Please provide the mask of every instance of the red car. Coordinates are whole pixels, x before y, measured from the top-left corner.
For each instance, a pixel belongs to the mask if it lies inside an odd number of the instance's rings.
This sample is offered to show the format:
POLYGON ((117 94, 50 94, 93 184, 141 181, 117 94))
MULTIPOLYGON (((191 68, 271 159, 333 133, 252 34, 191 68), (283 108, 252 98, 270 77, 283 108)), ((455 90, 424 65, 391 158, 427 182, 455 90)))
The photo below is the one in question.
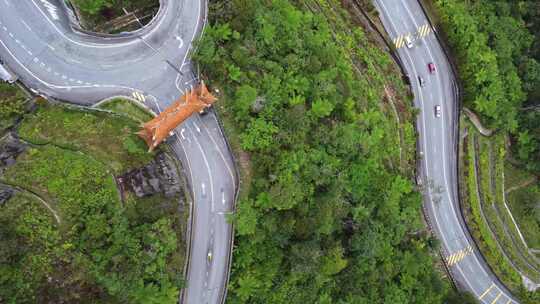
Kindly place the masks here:
POLYGON ((434 63, 429 63, 428 65, 428 69, 431 74, 435 73, 435 69, 436 71, 434 63))

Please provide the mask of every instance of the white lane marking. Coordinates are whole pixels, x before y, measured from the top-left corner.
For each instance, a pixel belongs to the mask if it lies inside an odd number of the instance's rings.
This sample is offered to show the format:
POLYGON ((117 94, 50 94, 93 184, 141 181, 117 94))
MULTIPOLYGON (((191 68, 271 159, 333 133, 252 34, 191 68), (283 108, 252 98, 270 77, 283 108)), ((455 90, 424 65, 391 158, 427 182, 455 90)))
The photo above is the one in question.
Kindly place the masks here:
MULTIPOLYGON (((456 220, 459 224, 459 219, 457 219, 458 214, 459 214, 455 208, 450 192, 449 182, 448 184, 446 157, 443 157, 443 174, 445 185, 448 190, 446 193, 454 215, 456 216, 456 220)), ((404 5, 405 8, 409 17, 413 22, 415 27, 419 27, 415 20, 407 5, 404 5)), ((437 73, 436 77, 436 81, 438 88, 438 92, 442 92, 441 78, 437 73)), ((485 276, 489 278, 489 276, 482 265, 478 259, 476 255, 473 255, 485 276)), ((436 61, 435 60, 430 48, 426 46, 426 49, 432 62, 436 61)), ((443 155, 447 155, 446 141, 442 139, 443 155)), ((445 116, 443 112, 442 115, 443 126, 446 126, 445 116)), ((466 237, 465 232, 461 229, 458 230, 466 237)), ((457 227, 461 228, 461 226, 457 227)))
MULTIPOLYGON (((236 184, 235 173, 234 173, 232 168, 229 166, 229 162, 227 160, 219 147, 218 143, 216 142, 214 138, 206 128, 205 129, 207 133, 208 133, 210 138, 214 144, 217 148, 217 150, 221 157, 226 167, 231 178, 232 184, 234 189, 236 188, 236 184)), ((225 136, 222 131, 220 126, 218 128, 220 133, 223 139, 225 139, 225 136)), ((215 115, 212 115, 213 118, 218 126, 219 126, 219 123, 215 115)), ((200 121, 200 116, 199 119, 200 121)))
POLYGON ((23 20, 21 20, 21 21, 26 28, 30 31, 32 32, 32 30, 30 26, 23 20))
POLYGON ((202 183, 201 185, 203 198, 204 197, 206 196, 206 187, 205 183, 202 183))
MULTIPOLYGON (((176 87, 183 96, 185 94, 184 91, 184 90, 181 89, 179 85, 180 85, 181 77, 181 76, 178 72, 177 75, 175 82, 176 87)), ((181 68, 182 70, 182 67, 181 68)))
MULTIPOLYGON (((40 78, 29 69, 26 65, 21 62, 0 38, 0 43, 9 54, 17 63, 20 67, 24 69, 27 73, 39 82, 46 86, 50 88, 63 89, 72 90, 70 89, 85 88, 96 87, 117 88, 131 90, 136 90, 132 88, 124 86, 116 85, 102 85, 98 84, 90 85, 78 86, 56 85, 48 82, 40 78)), ((35 63, 39 61, 38 58, 34 58, 35 63)), ((64 74, 62 77, 63 79, 67 78, 64 74)), ((28 52, 32 57, 32 53, 28 51, 28 52)))
POLYGON ((133 97, 137 100, 141 102, 145 102, 146 101, 146 97, 141 93, 137 91, 133 91, 132 94, 133 97))
POLYGON ((214 192, 213 187, 214 189, 212 178, 212 174, 210 166, 204 150, 202 146, 197 138, 194 133, 189 126, 189 124, 187 124, 187 129, 191 134, 193 138, 197 145, 206 167, 210 184, 210 200, 213 201, 214 199, 214 192))
POLYGON ((184 134, 185 130, 185 128, 182 128, 180 132, 180 134, 183 140, 184 139, 185 141, 186 138, 184 134))
POLYGON ((179 40, 179 44, 178 48, 181 49, 184 44, 184 42, 180 36, 175 36, 175 38, 178 42, 179 40))
MULTIPOLYGON (((201 18, 197 18, 197 22, 192 35, 189 46, 186 51, 184 55, 184 57, 180 66, 183 67, 188 55, 190 51, 193 46, 192 44, 195 38, 195 36, 197 33, 197 29, 199 25, 200 19, 201 18)), ((197 16, 200 16, 201 14, 201 2, 203 1, 197 1, 198 5, 198 12, 197 16)), ((184 94, 182 90, 179 87, 177 82, 177 86, 178 90, 184 94)), ((203 25, 203 30, 206 24, 205 22, 203 25)), ((177 76, 177 80, 178 82, 178 79, 180 75, 177 76)), ((205 21, 206 23, 206 18, 205 17, 205 21)))
POLYGON ((40 1, 45 7, 50 14, 54 21, 55 19, 55 21, 59 20, 59 16, 58 15, 56 6, 52 4, 46 0, 40 0, 40 1))
MULTIPOLYGON (((461 228, 459 224, 459 219, 457 219, 458 214, 453 203, 450 191, 446 191, 447 197, 453 212, 456 218, 455 219, 458 223, 458 227, 461 228)), ((443 157, 443 174, 444 180, 446 187, 450 190, 447 176, 448 174, 446 168, 446 158, 443 157)), ((473 256, 479 266, 479 267, 486 277, 490 279, 490 278, 486 271, 480 262, 476 254, 473 255, 473 256)), ((416 27, 418 26, 409 9, 407 5, 403 5, 406 10, 409 17, 413 22, 416 27)), ((437 75, 437 81, 438 91, 442 93, 441 77, 443 76, 437 75)), ((459 264, 455 266, 459 269, 459 270, 467 283, 472 288, 472 286, 464 274, 459 264)), ((434 57, 429 47, 426 48, 433 63, 434 61, 434 57)), ((446 143, 443 139, 443 155, 449 155, 446 152, 446 143)), ((461 229, 459 229, 460 233, 466 238, 465 232, 461 229)), ((443 121, 443 125, 446 125, 445 119, 445 115, 442 115, 443 121)), ((495 287, 499 290, 501 289, 498 286, 495 287)), ((447 59, 443 59, 445 63, 447 59)), ((467 241, 468 244, 468 238, 467 241)))
MULTIPOLYGON (((155 96, 151 95, 147 95, 148 98, 152 99, 152 100, 155 105, 158 112, 162 112, 161 111, 159 104, 157 102, 157 98, 155 96)), ((154 111, 150 109, 152 113, 156 116, 157 116, 157 115, 154 111)))
POLYGON ((201 130, 199 126, 194 122, 193 123, 198 133, 201 133, 201 130))
POLYGON ((226 204, 225 193, 226 192, 222 191, 222 204, 225 205, 226 204))
MULTIPOLYGON (((63 31, 58 28, 55 23, 51 21, 47 15, 41 8, 38 4, 35 3, 35 0, 32 0, 32 3, 52 26, 55 30, 61 37, 74 44, 86 47, 99 48, 116 48, 124 46, 133 44, 139 41, 136 39, 126 42, 111 44, 88 43, 83 43, 72 39, 65 35, 63 31)), ((158 27, 156 26, 153 30, 154 30, 158 27)), ((38 1, 44 1, 40 0, 38 1)))

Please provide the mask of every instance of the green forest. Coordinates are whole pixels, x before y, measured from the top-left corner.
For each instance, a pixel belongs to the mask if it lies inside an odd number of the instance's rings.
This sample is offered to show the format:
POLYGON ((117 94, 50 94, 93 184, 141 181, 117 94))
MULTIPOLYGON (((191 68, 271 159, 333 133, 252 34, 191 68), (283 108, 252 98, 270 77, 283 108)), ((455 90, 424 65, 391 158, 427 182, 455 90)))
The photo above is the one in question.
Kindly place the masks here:
POLYGON ((464 104, 472 108, 482 116, 484 123, 503 132, 508 132, 512 138, 512 154, 521 161, 524 167, 533 172, 540 173, 540 99, 540 2, 536 1, 436 0, 435 2, 444 30, 457 61, 459 74, 464 90, 464 104))
POLYGON ((159 8, 160 0, 67 0, 63 0, 70 3, 75 12, 81 27, 87 30, 98 32, 102 32, 110 34, 115 34, 133 31, 150 22, 159 8))
MULTIPOLYGON (((241 162, 242 189, 233 220, 236 228, 236 240, 228 298, 230 303, 470 303, 472 298, 454 294, 437 263, 437 241, 426 232, 421 213, 421 197, 412 181, 413 168, 399 166, 400 144, 394 118, 386 103, 388 87, 392 87, 403 100, 402 113, 411 106, 398 72, 389 55, 377 47, 361 27, 350 22, 348 13, 342 10, 339 1, 235 0, 212 2, 209 24, 195 57, 211 84, 224 92, 218 109, 225 122, 225 128, 241 162), (328 5, 332 5, 335 15, 329 16, 328 5)), ((414 114, 400 128, 411 130, 414 114)), ((415 146, 414 132, 409 134, 406 144, 415 146)))
POLYGON ((105 10, 115 7, 119 9, 122 7, 140 7, 140 3, 147 3, 158 2, 154 0, 71 0, 72 4, 76 6, 81 12, 91 15, 96 15, 105 10))

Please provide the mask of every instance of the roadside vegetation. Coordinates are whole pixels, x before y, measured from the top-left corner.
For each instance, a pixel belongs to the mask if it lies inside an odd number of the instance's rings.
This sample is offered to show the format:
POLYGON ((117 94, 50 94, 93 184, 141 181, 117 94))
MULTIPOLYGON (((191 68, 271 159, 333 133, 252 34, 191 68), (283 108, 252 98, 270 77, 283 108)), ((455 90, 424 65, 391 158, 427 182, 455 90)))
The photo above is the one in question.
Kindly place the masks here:
POLYGON ((209 82, 223 93, 217 107, 241 167, 241 191, 233 221, 236 227, 235 248, 228 297, 230 303, 428 303, 473 303, 469 296, 455 295, 435 262, 438 258, 436 240, 430 236, 422 220, 420 194, 413 183, 414 112, 395 64, 374 42, 369 33, 351 22, 351 15, 342 9, 340 1, 235 0, 211 2, 208 26, 195 56, 209 82), (401 150, 401 142, 410 147, 401 150))
POLYGON ((98 107, 101 109, 107 110, 115 113, 119 115, 123 115, 127 117, 140 123, 147 122, 153 118, 153 114, 143 107, 136 104, 129 100, 122 98, 117 98, 101 103, 98 107))
POLYGON ((540 223, 537 189, 537 177, 540 173, 540 76, 540 3, 533 1, 435 0, 432 8, 455 57, 463 89, 464 104, 478 114, 484 125, 496 131, 492 137, 481 136, 469 123, 464 123, 467 130, 467 137, 463 143, 461 168, 462 178, 462 201, 469 212, 468 223, 491 267, 508 287, 526 303, 539 303, 540 291, 528 292, 523 289, 522 275, 540 284, 539 260, 534 248, 539 231, 540 223))
POLYGON ((0 135, 9 127, 10 127, 15 123, 16 119, 20 117, 26 110, 26 103, 27 97, 22 90, 15 86, 0 82, 0 135))
POLYGON ((16 158, 16 162, 0 171, 0 183, 12 188, 16 193, 0 206, 0 302, 5 303, 176 303, 183 283, 183 270, 185 262, 185 214, 179 214, 179 203, 186 202, 184 197, 166 197, 161 194, 140 198, 129 192, 121 193, 114 177, 146 164, 154 157, 147 153, 143 142, 134 134, 139 123, 123 116, 51 105, 40 102, 37 111, 26 114, 17 129, 19 135, 26 143, 26 150, 16 158))
MULTIPOLYGON (((461 153, 461 179, 464 184, 460 189, 464 212, 468 225, 484 256, 498 277, 515 294, 520 296, 524 303, 536 303, 535 295, 527 292, 523 286, 522 274, 534 282, 540 280, 540 263, 528 244, 522 242, 520 235, 524 228, 535 229, 539 233, 537 226, 533 226, 531 222, 522 222, 522 218, 516 217, 513 209, 506 199, 509 185, 515 185, 516 177, 509 174, 518 174, 518 170, 510 173, 508 169, 510 165, 505 163, 504 137, 498 134, 488 138, 480 135, 469 121, 463 120, 461 124, 463 134, 467 134, 460 143, 461 153), (516 223, 512 218, 517 219, 516 223)), ((527 206, 535 202, 524 200, 519 202, 519 206, 527 206)))
POLYGON ((131 31, 139 28, 151 21, 154 15, 159 10, 159 0, 69 0, 80 19, 82 25, 85 29, 98 32, 110 33, 112 34, 124 31, 131 31))
POLYGON ((537 177, 516 167, 508 162, 505 166, 505 180, 508 203, 513 215, 517 221, 526 243, 536 254, 540 260, 540 224, 538 219, 540 218, 540 209, 536 206, 540 200, 540 185, 537 177))
POLYGON ((108 164, 116 174, 125 172, 131 169, 139 167, 153 159, 155 154, 148 153, 145 143, 134 134, 139 128, 138 123, 124 116, 116 116, 115 119, 110 119, 110 114, 94 112, 81 112, 80 110, 42 104, 35 113, 27 118, 19 129, 19 134, 26 140, 37 145, 53 144, 63 148, 92 155, 100 162, 108 164))
POLYGON ((533 1, 498 1, 478 0, 474 1, 454 0, 436 0, 435 4, 448 40, 457 58, 459 74, 464 86, 464 103, 480 114, 483 121, 489 127, 511 135, 512 142, 511 155, 521 161, 523 167, 533 172, 540 173, 540 124, 536 123, 540 120, 540 3, 533 1))

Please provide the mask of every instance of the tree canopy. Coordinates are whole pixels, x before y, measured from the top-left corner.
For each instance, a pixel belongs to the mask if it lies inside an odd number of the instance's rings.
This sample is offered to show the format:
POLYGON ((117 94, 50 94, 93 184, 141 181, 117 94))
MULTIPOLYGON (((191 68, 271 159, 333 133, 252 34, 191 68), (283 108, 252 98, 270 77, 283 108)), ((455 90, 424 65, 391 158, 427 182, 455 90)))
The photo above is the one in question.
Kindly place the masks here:
MULTIPOLYGON (((262 0, 215 1, 210 21, 195 57, 212 84, 222 87, 222 112, 232 121, 229 131, 238 135, 239 146, 251 156, 251 180, 240 199, 237 212, 233 217, 237 234, 228 299, 231 303, 442 303, 450 289, 434 266, 435 254, 421 220, 421 198, 411 181, 412 171, 402 175, 392 164, 399 155, 399 143, 392 116, 381 109, 386 85, 400 79, 387 54, 371 43, 362 29, 342 17, 335 22, 346 23, 343 28, 355 28, 352 33, 342 32, 320 13, 313 13, 303 8, 314 5, 314 1, 262 0)), ((337 15, 346 13, 337 9, 337 15)))

